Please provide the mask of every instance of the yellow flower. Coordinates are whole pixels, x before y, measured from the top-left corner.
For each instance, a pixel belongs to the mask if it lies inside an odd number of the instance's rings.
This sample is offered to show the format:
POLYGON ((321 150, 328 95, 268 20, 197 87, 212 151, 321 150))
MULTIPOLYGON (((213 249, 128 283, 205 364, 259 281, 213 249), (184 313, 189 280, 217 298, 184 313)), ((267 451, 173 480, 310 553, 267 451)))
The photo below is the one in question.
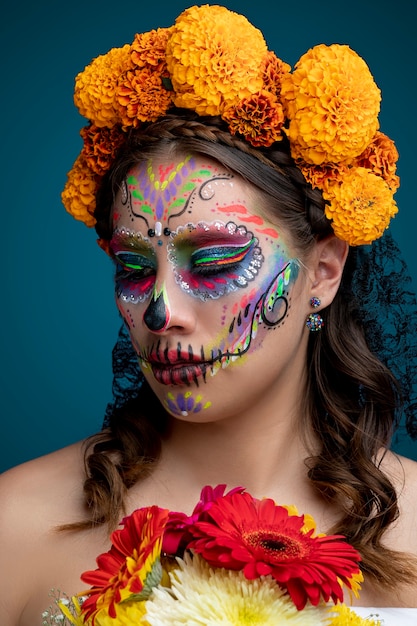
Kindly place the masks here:
POLYGON ((233 134, 237 133, 241 135, 254 146, 269 146, 274 142, 282 139, 281 130, 284 120, 284 116, 282 107, 276 96, 265 90, 259 92, 243 99, 238 105, 226 108, 223 112, 222 118, 229 123, 230 132, 233 134))
POLYGON ((382 177, 393 191, 397 190, 399 186, 399 178, 396 174, 396 166, 399 156, 397 149, 393 141, 383 133, 378 131, 370 144, 365 150, 355 161, 355 165, 370 169, 376 174, 382 177))
POLYGON ((356 614, 354 610, 344 605, 338 605, 328 610, 331 615, 326 623, 329 626, 381 626, 381 621, 374 619, 371 617, 367 618, 363 618, 356 614))
POLYGON ((76 76, 74 101, 80 113, 98 127, 106 126, 110 127, 120 122, 116 96, 119 77, 131 66, 130 56, 131 46, 127 44, 121 48, 114 48, 104 55, 98 56, 81 72, 76 76))
POLYGON ((326 217, 331 220, 333 229, 337 237, 348 242, 350 246, 368 244, 382 236, 391 219, 398 211, 392 192, 384 180, 366 168, 358 167, 347 171, 340 183, 329 186, 323 193, 323 197, 331 203, 325 210, 326 217))
POLYGON ((329 162, 338 162, 356 157, 362 153, 371 141, 379 126, 378 119, 380 104, 380 92, 364 60, 346 45, 335 44, 328 46, 321 44, 308 51, 296 64, 294 72, 283 76, 281 92, 286 113, 290 120, 288 131, 293 157, 317 165, 329 162))
POLYGON ((172 581, 172 588, 168 590, 158 588, 154 589, 154 597, 146 602, 146 618, 150 626, 192 625, 199 626, 218 624, 225 626, 277 626, 293 624, 297 626, 318 626, 326 623, 327 608, 320 608, 307 605, 302 611, 298 611, 291 599, 276 583, 269 575, 255 580, 247 580, 242 572, 220 568, 212 569, 201 557, 185 555, 185 561, 178 559, 179 568, 170 574, 172 581))
POLYGON ((105 609, 101 610, 94 618, 94 626, 131 626, 135 624, 144 626, 149 623, 143 620, 145 613, 145 602, 132 601, 128 601, 117 605, 117 616, 114 618, 109 616, 108 611, 105 609))
POLYGON ((267 49, 262 33, 251 24, 245 17, 220 6, 194 6, 186 10, 177 18, 167 45, 167 63, 175 94, 175 106, 194 109, 200 115, 220 115, 224 103, 232 104, 239 101, 262 88, 261 68, 267 49))
POLYGON ((93 215, 96 204, 96 200, 95 195, 98 189, 100 179, 88 166, 83 155, 80 153, 68 175, 67 179, 61 198, 65 208, 74 218, 83 222, 89 227, 95 226, 96 220, 93 215))

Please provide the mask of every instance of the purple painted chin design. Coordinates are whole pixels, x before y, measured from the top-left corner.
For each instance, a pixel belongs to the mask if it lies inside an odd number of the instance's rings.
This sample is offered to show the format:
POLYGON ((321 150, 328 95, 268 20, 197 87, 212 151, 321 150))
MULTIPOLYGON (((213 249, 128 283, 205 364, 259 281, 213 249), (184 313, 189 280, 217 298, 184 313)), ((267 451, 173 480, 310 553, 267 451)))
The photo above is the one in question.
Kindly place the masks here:
POLYGON ((211 401, 204 402, 201 395, 194 396, 190 390, 184 393, 179 393, 175 395, 171 392, 167 394, 167 397, 164 403, 168 411, 172 414, 178 416, 188 416, 190 413, 195 414, 200 412, 205 409, 209 408, 211 405, 211 401))
POLYGON ((200 222, 195 225, 191 223, 178 227, 176 231, 172 233, 168 246, 168 259, 172 263, 177 284, 185 291, 202 300, 215 299, 244 287, 257 276, 264 260, 257 238, 242 225, 237 225, 231 221, 226 223, 219 221, 210 223, 200 222))

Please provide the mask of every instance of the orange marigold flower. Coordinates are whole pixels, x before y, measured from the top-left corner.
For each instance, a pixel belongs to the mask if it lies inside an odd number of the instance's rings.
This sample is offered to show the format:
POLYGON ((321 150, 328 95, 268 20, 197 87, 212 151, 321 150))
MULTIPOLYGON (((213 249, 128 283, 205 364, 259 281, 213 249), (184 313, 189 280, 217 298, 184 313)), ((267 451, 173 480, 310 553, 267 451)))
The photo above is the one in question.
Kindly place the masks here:
POLYGON ((65 208, 74 218, 83 222, 89 227, 93 227, 96 223, 94 216, 94 212, 96 205, 96 199, 95 195, 99 187, 100 177, 91 170, 87 164, 84 156, 81 153, 76 160, 72 168, 68 174, 66 183, 61 195, 62 202, 65 208))
POLYGON ((247 492, 227 495, 213 503, 206 514, 207 521, 195 522, 192 532, 195 539, 190 542, 189 547, 204 558, 213 567, 222 567, 233 570, 242 570, 246 578, 251 580, 270 574, 282 588, 286 589, 300 611, 308 601, 317 606, 322 598, 326 603, 331 598, 335 603, 343 600, 342 584, 352 587, 351 579, 360 572, 359 567, 360 555, 340 536, 316 536, 309 520, 310 531, 306 527, 304 517, 290 514, 286 507, 278 506, 270 499, 256 500, 247 492))
POLYGON ((360 156, 353 162, 356 166, 368 168, 378 175, 382 177, 393 191, 397 190, 399 186, 399 178, 396 174, 396 167, 399 156, 397 149, 393 140, 383 133, 378 131, 370 144, 360 156))
POLYGON ((332 222, 332 227, 337 237, 348 242, 352 246, 368 244, 381 237, 388 226, 391 218, 399 211, 393 198, 393 194, 388 185, 381 177, 362 167, 357 167, 349 170, 344 176, 340 184, 331 186, 328 190, 323 192, 323 197, 331 203, 326 207, 325 214, 332 222))
POLYGON ((137 594, 143 590, 146 577, 153 564, 160 556, 162 537, 167 520, 169 511, 155 506, 151 506, 136 510, 122 521, 123 529, 114 531, 111 536, 112 545, 109 551, 100 555, 97 559, 98 568, 93 571, 84 572, 81 577, 83 581, 94 586, 86 593, 90 596, 83 602, 82 611, 85 620, 95 616, 102 610, 106 609, 110 617, 114 618, 118 615, 116 605, 125 600, 132 594, 137 594))
POLYGON ((142 122, 149 122, 157 120, 159 117, 165 114, 172 103, 172 92, 167 90, 164 86, 160 72, 154 71, 149 67, 140 70, 127 72, 125 78, 118 88, 118 99, 120 115, 122 123, 125 127, 132 126, 136 127, 142 122))
POLYGON ((338 162, 355 158, 362 153, 371 141, 379 126, 378 117, 381 95, 364 60, 346 45, 335 44, 328 46, 321 44, 308 51, 296 64, 294 72, 283 76, 281 92, 285 111, 290 121, 287 132, 291 143, 293 157, 317 165, 327 162, 338 162))
POLYGON ((195 110, 200 115, 219 115, 224 102, 231 104, 239 101, 262 88, 261 66, 267 51, 266 43, 260 30, 256 28, 243 16, 217 5, 205 5, 188 8, 177 18, 167 45, 167 63, 173 86, 176 93, 175 102, 176 106, 195 110))
POLYGON ((80 113, 98 127, 106 126, 110 127, 120 122, 116 97, 119 77, 125 70, 131 66, 130 57, 130 45, 127 44, 121 48, 113 48, 107 53, 96 58, 76 77, 74 101, 80 113))
POLYGON ((282 139, 281 130, 284 120, 284 116, 282 107, 276 96, 265 90, 259 92, 243 99, 238 105, 226 108, 222 114, 223 119, 229 123, 229 129, 232 134, 238 133, 254 146, 269 146, 274 142, 282 139))
POLYGON ((117 152, 125 140, 126 136, 120 128, 115 126, 111 128, 101 128, 94 125, 89 125, 80 130, 80 134, 84 141, 84 146, 82 152, 89 167, 97 174, 101 176, 109 169, 113 162, 117 152))
POLYGON ((310 183, 313 188, 317 188, 324 190, 328 188, 328 186, 336 182, 340 182, 341 179, 348 170, 348 166, 344 164, 330 163, 325 163, 321 165, 314 165, 308 164, 301 160, 297 160, 297 165, 302 172, 306 181, 310 183))
POLYGON ((262 71, 264 83, 264 88, 274 94, 278 99, 281 93, 282 77, 290 71, 291 66, 277 57, 273 51, 268 51, 263 63, 263 69, 262 71))
POLYGON ((143 68, 147 66, 151 66, 160 68, 162 66, 166 67, 165 51, 170 32, 170 28, 160 28, 141 34, 136 34, 133 42, 131 46, 131 59, 134 65, 139 68, 143 68))

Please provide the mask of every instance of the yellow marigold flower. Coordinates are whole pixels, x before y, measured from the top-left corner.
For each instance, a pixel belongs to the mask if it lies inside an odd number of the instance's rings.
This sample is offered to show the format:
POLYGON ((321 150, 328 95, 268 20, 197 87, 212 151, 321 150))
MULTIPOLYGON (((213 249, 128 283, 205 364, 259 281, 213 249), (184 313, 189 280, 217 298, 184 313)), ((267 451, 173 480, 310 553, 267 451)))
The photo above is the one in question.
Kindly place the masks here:
POLYGON ((396 166, 399 156, 397 149, 393 141, 388 136, 383 133, 378 131, 370 144, 365 150, 355 161, 355 165, 370 169, 376 174, 382 177, 393 191, 397 190, 399 186, 399 178, 396 174, 396 166))
POLYGON ((344 176, 341 183, 332 185, 323 192, 323 197, 331 203, 325 210, 326 215, 332 222, 332 226, 336 236, 353 246, 358 245, 369 244, 381 237, 388 226, 391 218, 397 213, 398 209, 393 198, 393 194, 384 180, 364 167, 351 168, 344 176))
POLYGON ((80 153, 68 175, 66 184, 62 193, 61 198, 65 208, 74 218, 83 222, 89 227, 95 226, 96 220, 93 215, 96 204, 96 200, 95 195, 98 189, 100 178, 88 166, 83 155, 80 153))
POLYGON ((237 133, 241 135, 254 146, 269 146, 274 142, 282 139, 281 130, 284 120, 284 116, 282 107, 276 96, 265 90, 259 92, 243 99, 238 105, 226 108, 222 115, 223 119, 229 123, 229 129, 232 134, 237 133))
POLYGON ((171 29, 167 28, 160 28, 141 34, 136 34, 131 47, 131 59, 134 65, 140 68, 146 67, 147 65, 157 67, 161 65, 166 66, 165 52, 168 39, 171 29))
POLYGON ((176 95, 174 101, 177 106, 195 110, 200 115, 219 115, 224 103, 232 104, 262 89, 261 65, 267 51, 266 43, 261 32, 257 29, 243 16, 216 5, 194 6, 186 10, 177 18, 167 45, 167 64, 176 95))
POLYGON ((116 93, 119 77, 130 65, 130 45, 127 44, 121 48, 114 48, 104 55, 97 56, 76 78, 74 101, 80 113, 97 126, 106 126, 110 127, 120 122, 116 97, 116 93))
POLYGON ((135 71, 128 71, 125 78, 118 88, 118 99, 120 115, 122 124, 126 127, 131 126, 136 127, 142 122, 156 121, 161 116, 166 113, 172 102, 172 92, 167 90, 163 84, 161 74, 157 71, 153 71, 150 67, 135 71))
POLYGON ((80 134, 84 141, 84 146, 82 152, 85 158, 87 164, 92 171, 101 176, 109 169, 113 162, 117 152, 127 137, 117 125, 111 128, 101 128, 94 125, 89 125, 80 130, 80 134))
POLYGON ((264 89, 266 89, 272 93, 279 99, 281 92, 282 79, 283 75, 289 72, 292 67, 277 57, 273 51, 268 51, 263 63, 263 67, 262 71, 264 83, 264 89))
POLYGON ((356 613, 355 613, 354 609, 351 609, 343 604, 344 605, 337 605, 329 609, 330 615, 328 619, 327 626, 381 626, 381 621, 371 617, 367 618, 363 618, 356 613))
POLYGON ((282 79, 282 95, 287 116, 290 120, 288 131, 293 157, 316 165, 353 159, 362 153, 371 141, 379 127, 378 118, 381 95, 365 61, 346 45, 335 44, 328 46, 321 44, 311 49, 298 61, 292 74, 285 74, 282 79))

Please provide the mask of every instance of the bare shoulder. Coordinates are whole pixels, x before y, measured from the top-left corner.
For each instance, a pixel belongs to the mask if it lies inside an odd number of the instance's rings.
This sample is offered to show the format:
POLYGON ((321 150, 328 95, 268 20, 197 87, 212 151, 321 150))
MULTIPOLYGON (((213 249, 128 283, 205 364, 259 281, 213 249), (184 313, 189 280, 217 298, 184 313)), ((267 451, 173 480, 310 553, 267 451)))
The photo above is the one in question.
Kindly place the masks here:
MULTIPOLYGON (((42 563, 50 563, 49 570, 53 565, 53 557, 59 554, 59 544, 55 537, 57 526, 83 518, 83 447, 81 442, 17 466, 0 475, 0 549, 2 556, 2 567, 0 573, 0 613, 3 625, 27 624, 20 619, 31 595, 36 595, 35 590, 44 576, 42 563)), ((46 595, 43 606, 47 606, 48 599, 46 595)), ((52 589, 52 583, 47 589, 52 589)))
POLYGON ((84 473, 83 466, 84 442, 79 442, 49 454, 17 466, 0 475, 0 525, 4 522, 9 523, 16 516, 28 519, 24 512, 30 510, 35 522, 41 518, 48 516, 52 524, 63 521, 56 519, 64 517, 69 506, 73 517, 75 503, 81 493, 84 473))

